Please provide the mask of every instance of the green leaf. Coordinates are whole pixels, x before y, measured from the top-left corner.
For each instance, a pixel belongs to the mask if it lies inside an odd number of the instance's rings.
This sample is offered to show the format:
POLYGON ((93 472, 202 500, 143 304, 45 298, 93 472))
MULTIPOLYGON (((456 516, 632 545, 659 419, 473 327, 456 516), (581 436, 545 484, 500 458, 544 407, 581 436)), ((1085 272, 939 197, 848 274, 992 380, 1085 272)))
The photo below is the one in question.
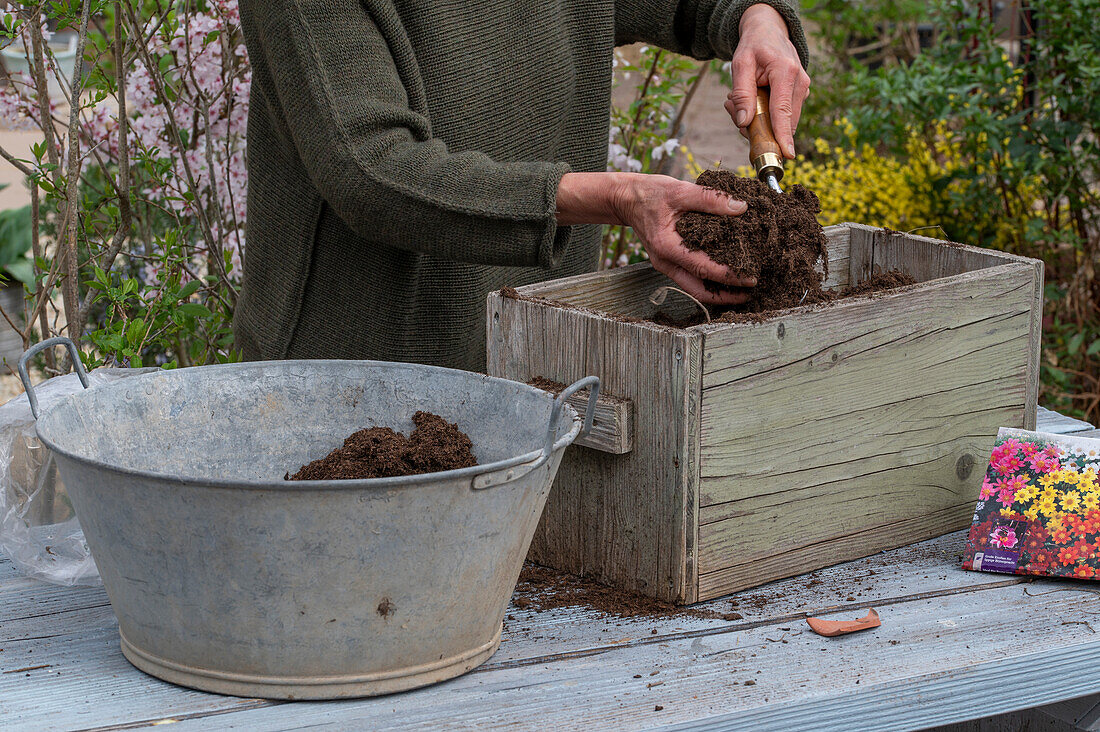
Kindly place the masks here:
POLYGON ((36 282, 34 267, 30 260, 25 257, 8 264, 5 268, 12 278, 32 288, 33 288, 36 282))
POLYGON ((1084 340, 1085 335, 1083 331, 1075 333, 1067 340, 1066 349, 1069 354, 1077 354, 1080 350, 1084 340))
POLYGON ((145 336, 146 330, 144 321, 140 318, 136 318, 129 323, 127 330, 127 341, 132 346, 136 346, 141 343, 145 336))
POLYGON ((177 306, 178 311, 190 316, 206 318, 211 317, 211 311, 203 305, 198 303, 183 303, 177 306))
POLYGON ((0 268, 5 268, 18 260, 23 259, 32 246, 31 227, 31 207, 28 205, 21 208, 0 210, 0 268))
POLYGON ((193 294, 199 290, 202 284, 199 280, 192 280, 183 286, 178 293, 178 300, 188 300, 193 294))

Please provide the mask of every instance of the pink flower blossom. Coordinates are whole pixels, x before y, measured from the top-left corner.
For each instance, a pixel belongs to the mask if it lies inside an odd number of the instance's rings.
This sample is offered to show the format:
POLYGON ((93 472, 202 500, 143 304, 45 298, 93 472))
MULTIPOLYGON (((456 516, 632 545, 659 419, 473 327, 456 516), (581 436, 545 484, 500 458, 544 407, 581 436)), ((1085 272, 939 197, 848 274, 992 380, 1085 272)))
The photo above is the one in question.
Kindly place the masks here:
POLYGON ((1004 455, 997 460, 993 460, 992 463, 994 470, 1001 475, 1009 475, 1016 472, 1024 465, 1022 461, 1015 453, 1004 455))
POLYGON ((1046 473, 1055 471, 1060 469, 1060 463, 1058 459, 1048 455, 1044 452, 1037 452, 1028 459, 1028 463, 1031 469, 1039 473, 1046 473))
POLYGON ((1021 443, 1015 439, 1009 438, 994 448, 991 458, 994 460, 1001 460, 1008 456, 1015 456, 1020 449, 1021 443))
MULTIPOLYGON (((131 133, 129 139, 131 156, 147 155, 170 165, 167 177, 149 184, 140 194, 196 224, 203 218, 207 219, 212 233, 234 264, 231 276, 238 277, 243 254, 247 204, 246 133, 251 77, 245 46, 240 42, 239 14, 236 0, 213 0, 207 12, 179 13, 178 23, 161 25, 150 39, 149 52, 156 59, 168 58, 167 71, 156 70, 173 89, 170 117, 158 94, 154 76, 139 58, 127 73, 126 90, 131 133), (172 131, 173 125, 187 135, 184 143, 172 131), (205 218, 199 215, 200 204, 205 210, 205 218)), ((92 109, 82 125, 87 141, 109 159, 118 159, 118 130, 117 105, 105 101, 92 109)), ((206 272, 207 261, 204 255, 195 261, 196 271, 206 272)), ((194 241, 191 246, 205 254, 206 242, 194 241)), ((151 268, 146 268, 145 277, 155 276, 151 268)))
POLYGON ((997 526, 990 534, 990 541, 995 546, 1006 549, 1010 549, 1016 546, 1018 539, 1014 530, 1008 526, 997 526))

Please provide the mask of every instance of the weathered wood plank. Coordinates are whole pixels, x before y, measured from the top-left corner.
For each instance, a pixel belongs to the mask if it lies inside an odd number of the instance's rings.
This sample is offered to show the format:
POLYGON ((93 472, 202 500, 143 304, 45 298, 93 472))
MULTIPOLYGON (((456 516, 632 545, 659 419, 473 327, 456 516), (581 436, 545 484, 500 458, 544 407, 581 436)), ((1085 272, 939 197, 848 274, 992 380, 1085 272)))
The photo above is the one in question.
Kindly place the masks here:
POLYGON ((930 282, 871 300, 856 300, 809 313, 793 313, 779 322, 728 331, 708 332, 704 365, 699 530, 700 598, 705 598, 750 585, 785 572, 807 569, 965 526, 998 427, 1026 424, 1029 333, 1035 272, 1032 267, 1015 263, 930 282))
MULTIPOLYGON (((319 709, 366 705, 364 713, 378 715, 393 700, 416 707, 439 704, 437 725, 450 718, 455 709, 487 703, 495 710, 510 708, 516 700, 497 696, 503 688, 524 687, 538 694, 547 664, 591 657, 599 660, 609 648, 640 656, 638 663, 626 662, 651 684, 648 648, 664 648, 657 660, 680 654, 666 645, 678 639, 690 645, 710 645, 712 637, 764 628, 794 627, 807 612, 840 611, 851 614, 873 602, 891 623, 884 609, 907 604, 921 606, 945 594, 968 599, 971 605, 983 605, 986 591, 1025 579, 962 571, 957 566, 963 535, 957 534, 762 587, 729 600, 711 602, 703 606, 723 611, 738 610, 746 619, 734 622, 678 616, 612 619, 589 609, 563 608, 542 612, 510 608, 501 649, 484 669, 485 673, 512 669, 521 679, 502 684, 488 679, 457 690, 450 682, 434 689, 446 693, 446 701, 418 700, 429 690, 373 700, 316 705, 319 709), (494 689, 487 701, 467 697, 467 689, 494 689)), ((0 675, 0 710, 6 729, 112 728, 149 721, 196 718, 208 729, 250 728, 255 719, 236 720, 235 710, 278 706, 272 702, 207 695, 160 682, 131 668, 120 655, 114 623, 101 627, 84 617, 71 617, 56 603, 34 619, 37 604, 33 589, 54 589, 14 577, 9 564, 0 561, 0 595, 11 601, 12 616, 22 618, 17 624, 0 624, 0 668, 6 669, 48 663, 52 667, 31 672, 32 676, 0 675), (35 639, 13 644, 8 633, 35 639), (28 663, 8 659, 29 658, 28 663)), ((907 655, 905 663, 915 677, 940 671, 937 653, 907 655)), ((577 703, 567 724, 579 724, 582 717, 599 729, 604 703, 577 703)), ((836 677, 812 679, 796 693, 804 700, 832 690, 836 677)), ((740 708, 742 687, 719 675, 729 700, 715 709, 730 712, 740 708)), ((105 599, 101 589, 91 588, 73 592, 74 606, 105 599)), ((802 651, 778 661, 797 670, 802 651)), ((761 640, 745 638, 750 662, 761 640)), ((766 651, 793 648, 790 644, 764 642, 766 651)), ((679 713, 693 718, 694 706, 681 706, 679 713)), ((824 656, 812 645, 808 652, 824 656)))
MULTIPOLYGON (((625 454, 633 448, 633 405, 631 400, 608 394, 600 390, 594 409, 593 427, 588 434, 578 437, 573 444, 582 447, 586 447, 613 454, 625 454)), ((570 396, 566 401, 583 417, 586 412, 589 398, 587 391, 581 391, 570 396)), ((560 389, 555 389, 548 386, 542 387, 554 394, 560 393, 560 389)))
POLYGON ((841 289, 850 284, 850 229, 847 223, 833 226, 825 227, 824 231, 828 242, 828 274, 822 285, 827 289, 841 289))
POLYGON ((543 283, 537 283, 521 288, 522 294, 529 297, 541 297, 600 312, 637 318, 650 318, 659 310, 676 317, 686 317, 697 311, 697 306, 685 297, 669 297, 661 306, 655 306, 649 299, 655 289, 676 284, 645 262, 609 270, 584 274, 543 283))
POLYGON ((407 729, 531 726, 567 730, 656 728, 754 730, 890 730, 913 729, 1040 704, 1065 695, 1079 695, 1100 689, 1100 670, 1091 661, 1100 649, 1100 641, 1084 626, 1062 624, 1091 616, 1096 600, 1088 593, 1027 597, 1019 585, 984 590, 978 603, 961 596, 936 597, 881 609, 883 628, 837 641, 820 638, 795 624, 676 638, 655 637, 648 644, 528 663, 493 665, 446 683, 413 693, 351 703, 304 703, 245 710, 226 717, 181 720, 178 729, 208 729, 211 724, 261 731, 316 726, 407 729), (1025 650, 1018 630, 1029 627, 1025 650))
POLYGON ((531 558, 549 565, 667 599, 683 601, 688 588, 686 554, 695 534, 688 535, 685 526, 690 487, 687 476, 690 457, 687 443, 692 417, 686 409, 689 384, 696 384, 701 366, 700 334, 626 322, 575 310, 546 307, 530 301, 509 299, 493 294, 489 299, 488 373, 525 382, 538 375, 565 384, 590 373, 599 376, 606 392, 632 401, 634 408, 634 447, 629 454, 612 456, 588 450, 567 450, 532 547, 531 558))
POLYGON ((883 229, 859 224, 846 224, 851 230, 850 276, 857 281, 865 279, 873 273, 899 269, 911 275, 919 282, 1015 263, 1035 267, 1035 260, 990 249, 975 247, 923 236, 887 231, 883 229))
MULTIPOLYGON (((901 476, 885 477, 882 472, 893 468, 918 467, 927 475, 937 475, 944 492, 975 500, 981 473, 992 448, 991 424, 1002 420, 1006 426, 1021 423, 1022 388, 1008 376, 996 383, 1004 390, 990 398, 988 385, 969 385, 922 397, 900 397, 898 402, 858 409, 840 417, 815 419, 819 424, 815 443, 800 439, 787 428, 762 427, 749 437, 722 445, 722 453, 707 457, 701 480, 701 522, 708 523, 744 513, 738 501, 757 499, 780 506, 803 498, 797 491, 821 492, 834 496, 847 488, 836 483, 867 478, 887 485, 901 476), (776 454, 761 454, 760 444, 771 444, 776 454), (881 441, 897 435, 905 438, 884 446, 881 441), (955 411, 949 421, 942 417, 955 411)), ((913 496, 918 503, 930 497, 913 496)), ((877 506, 881 501, 871 501, 869 507, 877 506)))
POLYGON ((1067 434, 1078 433, 1094 429, 1091 423, 1063 415, 1059 413, 1039 406, 1037 412, 1037 421, 1035 430, 1053 434, 1067 434))
POLYGON ((705 526, 700 528, 700 544, 702 548, 700 560, 699 597, 714 597, 759 585, 761 576, 786 576, 863 556, 877 548, 903 546, 930 536, 945 534, 968 524, 973 513, 974 499, 933 511, 921 512, 899 521, 856 530, 848 534, 836 536, 810 544, 789 541, 790 548, 764 553, 752 560, 730 563, 730 556, 737 556, 735 529, 725 529, 713 541, 705 526), (711 565, 719 568, 706 572, 711 565))

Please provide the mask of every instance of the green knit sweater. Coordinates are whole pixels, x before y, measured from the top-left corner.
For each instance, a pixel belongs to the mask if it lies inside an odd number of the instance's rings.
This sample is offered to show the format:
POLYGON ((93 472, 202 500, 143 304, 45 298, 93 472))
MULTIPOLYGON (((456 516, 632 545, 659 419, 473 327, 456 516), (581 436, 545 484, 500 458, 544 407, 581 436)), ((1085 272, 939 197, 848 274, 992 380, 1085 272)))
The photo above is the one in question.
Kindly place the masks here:
MULTIPOLYGON (((411 361, 481 371, 485 358, 485 297, 491 290, 590 271, 598 264, 599 226, 558 227, 555 222, 556 189, 565 171, 601 171, 606 165, 613 46, 639 40, 699 58, 729 58, 737 43, 740 16, 751 0, 240 0, 242 23, 253 70, 248 128, 248 225, 242 290, 235 316, 236 341, 246 358, 348 358, 411 361)), ((764 0, 782 13, 805 65, 806 47, 797 15, 786 0, 764 0)))

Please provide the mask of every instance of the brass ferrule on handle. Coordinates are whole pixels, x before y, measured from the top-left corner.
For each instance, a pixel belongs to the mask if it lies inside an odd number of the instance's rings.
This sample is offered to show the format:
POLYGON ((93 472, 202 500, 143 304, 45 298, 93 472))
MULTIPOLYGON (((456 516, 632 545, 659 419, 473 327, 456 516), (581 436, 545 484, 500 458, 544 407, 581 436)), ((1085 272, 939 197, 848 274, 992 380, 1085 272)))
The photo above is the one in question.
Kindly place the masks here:
POLYGON ((783 158, 781 149, 775 138, 770 118, 769 106, 770 100, 768 88, 758 88, 756 100, 756 113, 748 128, 748 133, 750 146, 749 157, 758 178, 763 179, 766 174, 774 175, 777 181, 783 178, 783 158))

